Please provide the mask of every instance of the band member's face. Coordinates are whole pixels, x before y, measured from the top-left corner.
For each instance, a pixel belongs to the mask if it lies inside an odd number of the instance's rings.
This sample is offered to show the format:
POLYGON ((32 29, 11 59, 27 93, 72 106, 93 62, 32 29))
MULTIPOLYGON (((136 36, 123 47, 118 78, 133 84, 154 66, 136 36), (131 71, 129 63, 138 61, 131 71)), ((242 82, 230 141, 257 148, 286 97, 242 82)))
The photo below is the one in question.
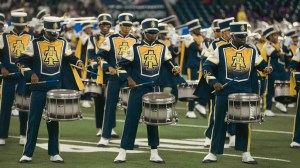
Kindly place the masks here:
POLYGON ((55 41, 59 36, 59 32, 51 32, 45 31, 45 37, 50 41, 55 41))
POLYGON ((26 26, 14 26, 14 31, 19 34, 20 33, 22 33, 24 31, 25 27, 26 26))
POLYGON ((229 40, 231 38, 230 31, 231 30, 227 30, 222 32, 222 36, 225 40, 229 40))
POLYGON ((273 34, 269 36, 269 40, 274 43, 278 43, 278 39, 279 35, 278 33, 273 33, 273 34))
POLYGON ((84 30, 86 34, 91 35, 93 34, 93 28, 89 27, 90 28, 87 28, 84 30))
POLYGON ((293 40, 293 44, 296 45, 297 45, 298 41, 298 37, 293 37, 292 40, 293 40))
POLYGON ((246 41, 246 37, 234 36, 234 40, 233 38, 235 45, 236 43, 237 48, 238 47, 245 45, 246 41))
POLYGON ((101 23, 103 24, 99 24, 99 27, 102 34, 108 34, 110 30, 111 26, 111 24, 107 23, 101 23))
POLYGON ((1 24, 0 22, 0 32, 3 32, 4 24, 1 24))
POLYGON ((215 34, 215 38, 220 38, 221 36, 221 32, 214 31, 216 32, 214 32, 215 34))
POLYGON ((193 33, 194 34, 198 36, 202 34, 201 33, 200 30, 202 29, 198 28, 192 31, 193 33))
POLYGON ((121 25, 120 28, 121 31, 124 35, 128 35, 130 33, 132 26, 128 25, 121 25))
POLYGON ((148 33, 146 32, 145 34, 147 42, 150 43, 154 42, 156 40, 158 36, 158 32, 156 33, 148 33))

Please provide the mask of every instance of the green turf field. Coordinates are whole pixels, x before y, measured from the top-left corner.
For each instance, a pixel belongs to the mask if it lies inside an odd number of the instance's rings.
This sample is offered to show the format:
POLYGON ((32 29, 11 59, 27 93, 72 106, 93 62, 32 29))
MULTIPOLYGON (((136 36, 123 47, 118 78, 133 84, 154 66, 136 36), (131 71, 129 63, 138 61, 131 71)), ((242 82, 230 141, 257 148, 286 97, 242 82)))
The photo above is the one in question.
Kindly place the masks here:
MULTIPOLYGON (((100 138, 95 136, 96 132, 93 108, 86 109, 82 108, 84 117, 82 121, 61 122, 61 148, 61 155, 65 161, 64 165, 50 162, 47 153, 47 133, 45 121, 42 121, 40 129, 38 143, 31 163, 23 164, 18 163, 22 153, 23 147, 18 145, 19 137, 19 124, 18 117, 12 117, 10 131, 10 136, 5 146, 0 146, 0 168, 20 167, 24 168, 59 167, 73 168, 114 167, 126 167, 130 168, 139 167, 149 167, 153 168, 158 167, 181 168, 214 167, 226 168, 239 167, 268 167, 272 168, 293 167, 299 167, 300 163, 300 149, 292 149, 288 147, 291 142, 295 108, 289 110, 288 114, 283 114, 274 109, 279 116, 271 118, 265 118, 265 122, 261 124, 253 124, 252 139, 252 154, 258 162, 258 165, 247 165, 241 162, 241 152, 237 152, 230 148, 226 147, 224 155, 218 156, 218 163, 206 164, 200 163, 209 150, 203 148, 204 136, 204 131, 208 121, 199 115, 197 119, 189 119, 185 118, 185 103, 178 103, 179 122, 175 125, 169 126, 161 126, 160 130, 161 144, 159 150, 160 155, 167 163, 163 165, 149 162, 150 153, 147 145, 146 132, 146 128, 144 124, 140 124, 137 137, 137 143, 141 146, 132 153, 127 153, 127 159, 126 163, 120 164, 114 164, 113 161, 117 154, 120 139, 112 140, 110 147, 104 148, 97 147, 96 144, 100 138)), ((117 115, 118 122, 115 130, 121 135, 124 122, 124 116, 123 111, 118 110, 117 115)))

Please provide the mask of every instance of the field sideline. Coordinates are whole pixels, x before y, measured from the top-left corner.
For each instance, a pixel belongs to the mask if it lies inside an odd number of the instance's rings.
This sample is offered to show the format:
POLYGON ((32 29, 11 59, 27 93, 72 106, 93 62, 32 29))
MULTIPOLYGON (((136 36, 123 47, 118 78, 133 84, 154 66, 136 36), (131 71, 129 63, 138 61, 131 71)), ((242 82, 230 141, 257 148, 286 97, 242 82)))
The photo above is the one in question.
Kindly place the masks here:
MULTIPOLYGON (((235 151, 226 145, 225 154, 218 156, 218 162, 211 164, 201 164, 203 158, 209 150, 203 147, 204 138, 203 134, 208 121, 199 115, 197 119, 189 119, 185 118, 185 103, 177 103, 177 111, 179 115, 179 122, 171 126, 161 126, 160 130, 161 144, 159 150, 160 155, 167 162, 164 165, 156 164, 149 162, 150 153, 147 145, 146 126, 140 123, 136 142, 141 147, 127 154, 127 161, 123 164, 114 164, 113 160, 117 155, 120 139, 112 139, 110 147, 104 148, 96 147, 96 143, 100 140, 95 135, 97 131, 95 127, 93 108, 86 109, 82 108, 84 117, 83 121, 61 122, 61 134, 60 141, 61 155, 66 162, 63 164, 57 164, 50 162, 47 153, 47 134, 45 121, 42 121, 40 130, 38 143, 31 163, 27 164, 22 164, 18 163, 22 153, 23 147, 18 145, 19 135, 18 130, 19 124, 18 117, 12 117, 10 131, 10 136, 5 146, 0 146, 0 168, 20 167, 24 168, 28 167, 32 168, 49 167, 55 166, 68 168, 87 167, 131 167, 152 167, 188 168, 191 167, 218 167, 222 168, 233 167, 255 167, 252 165, 247 165, 241 162, 241 153, 235 151)), ((299 167, 300 161, 300 149, 292 149, 288 147, 291 142, 295 108, 290 108, 288 114, 283 114, 275 109, 274 110, 278 116, 265 118, 265 122, 261 124, 253 124, 251 152, 258 162, 257 167, 299 167)), ((118 110, 117 115, 117 126, 115 130, 121 135, 124 122, 124 114, 122 110, 118 110)))

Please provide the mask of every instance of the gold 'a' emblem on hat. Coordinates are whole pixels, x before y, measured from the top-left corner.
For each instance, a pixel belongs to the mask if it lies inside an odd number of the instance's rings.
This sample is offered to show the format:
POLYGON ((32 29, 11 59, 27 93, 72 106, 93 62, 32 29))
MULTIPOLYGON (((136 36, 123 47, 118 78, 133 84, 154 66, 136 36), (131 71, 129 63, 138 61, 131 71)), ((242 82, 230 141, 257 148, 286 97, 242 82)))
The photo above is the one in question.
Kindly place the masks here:
POLYGON ((154 21, 151 22, 151 26, 153 29, 156 25, 154 21))
POLYGON ((22 17, 20 17, 20 23, 24 23, 24 18, 22 17))
POLYGON ((129 21, 130 19, 128 15, 125 16, 125 21, 129 21))
POLYGON ((53 29, 58 29, 58 24, 56 23, 53 24, 53 29))
POLYGON ((107 16, 105 14, 103 17, 103 20, 107 20, 107 16))
POLYGON ((243 25, 242 24, 240 30, 243 31, 245 31, 245 26, 243 25))

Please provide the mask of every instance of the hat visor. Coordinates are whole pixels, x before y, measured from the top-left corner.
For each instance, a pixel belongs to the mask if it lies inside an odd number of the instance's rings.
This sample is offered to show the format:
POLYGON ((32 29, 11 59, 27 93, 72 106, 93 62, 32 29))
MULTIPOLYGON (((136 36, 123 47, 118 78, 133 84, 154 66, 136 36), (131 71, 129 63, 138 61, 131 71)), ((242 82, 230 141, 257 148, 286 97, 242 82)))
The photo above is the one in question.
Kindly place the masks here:
POLYGON ((125 26, 132 26, 132 23, 123 23, 120 25, 125 26))
POLYGON ((160 31, 156 30, 148 30, 144 32, 146 32, 147 33, 152 34, 156 34, 160 31))
POLYGON ((241 38, 245 38, 249 35, 245 34, 232 34, 236 37, 241 38))

